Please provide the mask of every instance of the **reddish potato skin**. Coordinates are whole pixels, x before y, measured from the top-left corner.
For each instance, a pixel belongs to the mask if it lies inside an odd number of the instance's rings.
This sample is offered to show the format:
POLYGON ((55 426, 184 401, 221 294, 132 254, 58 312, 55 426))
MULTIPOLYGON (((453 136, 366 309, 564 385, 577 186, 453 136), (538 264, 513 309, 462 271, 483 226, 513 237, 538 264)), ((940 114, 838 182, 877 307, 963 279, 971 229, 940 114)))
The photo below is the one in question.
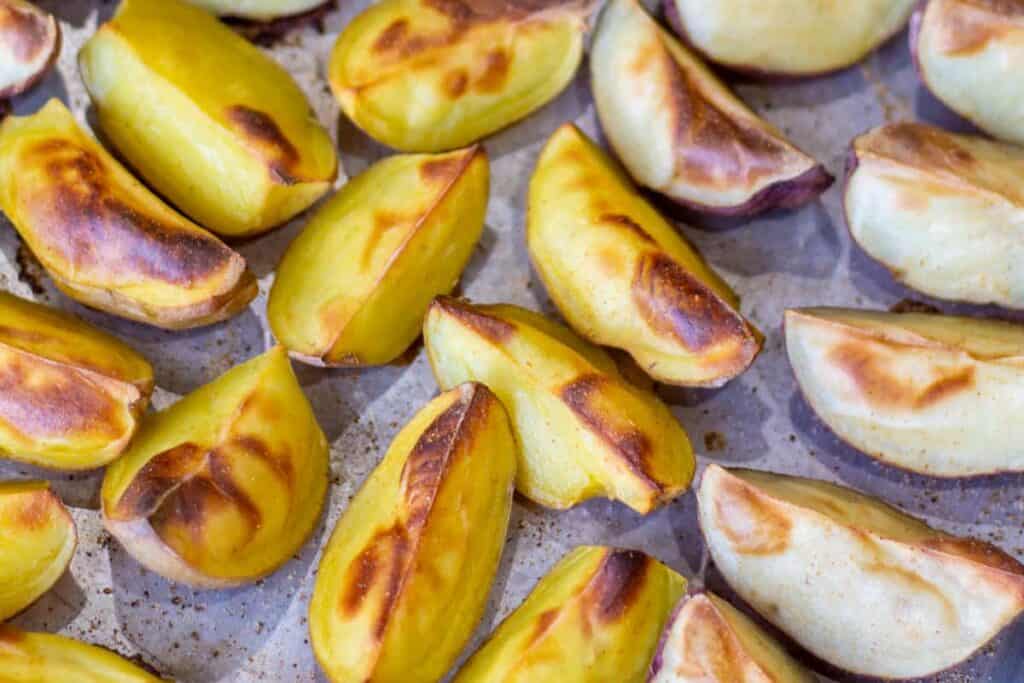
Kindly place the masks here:
POLYGON ((53 22, 55 29, 55 39, 49 57, 45 64, 33 77, 21 83, 13 84, 0 90, 0 121, 6 116, 7 112, 3 100, 19 95, 31 89, 41 81, 52 69, 60 54, 63 43, 63 35, 59 24, 52 15, 48 15, 53 22))

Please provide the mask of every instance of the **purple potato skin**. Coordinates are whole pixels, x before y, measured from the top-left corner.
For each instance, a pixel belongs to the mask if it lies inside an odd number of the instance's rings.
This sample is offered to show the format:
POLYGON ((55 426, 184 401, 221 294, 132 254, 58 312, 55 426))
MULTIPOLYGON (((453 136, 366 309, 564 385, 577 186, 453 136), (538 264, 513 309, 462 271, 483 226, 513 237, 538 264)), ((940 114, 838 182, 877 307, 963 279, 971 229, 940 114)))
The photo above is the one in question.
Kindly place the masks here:
POLYGON ((683 596, 673 609, 666 621, 656 649, 648 670, 648 674, 646 680, 649 683, 655 678, 664 666, 664 652, 672 627, 686 603, 694 596, 703 594, 705 591, 698 591, 683 596))
POLYGON ((777 209, 793 209, 801 207, 815 200, 834 183, 835 178, 821 164, 817 165, 796 177, 774 183, 762 189, 745 202, 734 206, 709 206, 698 203, 665 196, 671 201, 682 207, 701 213, 718 216, 731 217, 747 217, 777 209))
POLYGON ((63 35, 58 21, 56 27, 56 35, 53 48, 48 60, 41 70, 26 81, 11 86, 0 91, 0 121, 6 116, 7 112, 3 105, 6 100, 28 91, 40 82, 52 69, 61 52, 63 41, 63 35))
POLYGON ((272 46, 281 40, 290 32, 311 24, 318 25, 325 16, 337 7, 337 0, 326 0, 321 4, 304 12, 297 14, 264 21, 228 16, 222 18, 224 22, 228 24, 242 35, 254 43, 268 47, 272 46))

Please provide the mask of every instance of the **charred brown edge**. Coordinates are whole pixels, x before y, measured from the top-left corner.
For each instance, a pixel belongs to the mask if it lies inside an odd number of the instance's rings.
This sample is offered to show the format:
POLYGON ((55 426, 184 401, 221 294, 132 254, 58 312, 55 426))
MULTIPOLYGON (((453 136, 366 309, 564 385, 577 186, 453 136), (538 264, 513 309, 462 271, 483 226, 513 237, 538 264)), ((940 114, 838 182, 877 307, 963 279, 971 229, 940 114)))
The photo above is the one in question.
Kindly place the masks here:
POLYGON ((516 331, 515 325, 496 316, 477 310, 477 305, 465 299, 458 299, 448 296, 438 296, 431 302, 431 308, 437 308, 446 314, 458 320, 462 325, 470 327, 478 334, 485 337, 493 343, 502 343, 510 338, 516 331), (480 322, 467 320, 468 316, 478 317, 488 321, 488 329, 483 329, 475 323, 480 322))
POLYGON ((8 113, 4 100, 17 96, 30 90, 49 74, 61 52, 63 41, 63 34, 60 24, 52 14, 44 12, 51 22, 55 29, 54 45, 48 59, 38 73, 23 83, 13 85, 0 91, 0 121, 1 123, 8 113))
POLYGON ((702 588, 687 592, 681 597, 671 611, 666 620, 653 657, 648 669, 647 682, 651 681, 660 672, 664 665, 664 652, 675 623, 687 603, 694 598, 710 594, 706 589, 702 588))
POLYGON ((322 32, 322 20, 337 7, 337 0, 325 0, 321 4, 299 13, 263 20, 230 15, 221 16, 221 20, 249 40, 261 46, 271 47, 285 38, 288 33, 301 29, 309 25, 315 26, 322 32))

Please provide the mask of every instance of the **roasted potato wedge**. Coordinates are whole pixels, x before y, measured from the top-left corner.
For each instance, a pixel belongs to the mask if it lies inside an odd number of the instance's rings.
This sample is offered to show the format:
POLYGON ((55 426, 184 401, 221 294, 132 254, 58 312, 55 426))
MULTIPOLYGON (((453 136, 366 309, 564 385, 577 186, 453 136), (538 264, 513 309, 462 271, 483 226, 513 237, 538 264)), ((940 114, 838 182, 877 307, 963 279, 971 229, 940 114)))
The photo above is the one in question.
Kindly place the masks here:
POLYGON ((682 386, 720 386, 747 369, 761 348, 761 335, 738 313, 738 298, 664 218, 641 195, 605 154, 570 123, 557 130, 542 152, 529 187, 526 237, 532 260, 559 310, 580 334, 596 344, 621 348, 631 354, 642 369, 659 381, 682 386))
POLYGON ((446 389, 470 380, 486 384, 501 400, 508 412, 521 449, 516 486, 525 497, 547 507, 563 509, 597 496, 619 500, 640 513, 647 513, 684 492, 693 477, 694 459, 688 437, 667 407, 650 391, 633 386, 624 379, 608 354, 578 337, 568 329, 530 311, 511 305, 478 306, 443 296, 432 303, 423 329, 428 354, 437 382, 446 389))
POLYGON ((274 227, 303 211, 328 190, 336 175, 338 164, 333 143, 314 115, 302 91, 283 68, 207 12, 180 0, 123 0, 116 14, 83 47, 79 55, 80 73, 93 101, 102 131, 148 183, 190 217, 215 233, 233 237, 254 235, 274 227))
POLYGON ((282 347, 277 347, 236 367, 145 422, 130 450, 107 470, 101 493, 104 525, 142 565, 170 579, 203 588, 231 587, 251 582, 277 569, 300 548, 316 524, 327 491, 328 445, 282 347))
POLYGON ((269 22, 286 17, 291 17, 315 10, 329 3, 333 0, 188 0, 193 4, 221 16, 265 22, 269 22))
POLYGON ((0 456, 56 470, 84 470, 100 467, 114 460, 127 448, 146 409, 154 382, 152 369, 148 362, 124 343, 70 315, 0 292, 0 456))
POLYGON ((449 293, 455 286, 483 230, 489 189, 488 159, 482 148, 475 147, 441 155, 397 155, 375 163, 324 204, 289 248, 281 262, 268 302, 268 319, 277 339, 302 361, 319 365, 377 365, 394 361, 420 336, 424 314, 435 296, 449 293))
POLYGON ((441 680, 453 664, 481 619, 504 544, 510 513, 516 464, 516 446, 504 408, 486 387, 468 382, 431 400, 398 434, 384 457, 338 522, 320 565, 310 610, 310 629, 314 653, 332 682, 431 683, 441 680))
POLYGON ((794 373, 810 406, 839 437, 865 453, 888 464, 932 476, 961 477, 1008 471, 1024 471, 1024 423, 1016 417, 1024 410, 1024 326, 977 319, 917 313, 898 314, 841 309, 818 308, 787 311, 785 321, 786 346, 794 373))
POLYGON ((1012 308, 1024 308, 1024 271, 1019 266, 1024 257, 1024 149, 971 136, 956 135, 922 124, 908 122, 882 126, 854 140, 844 199, 848 226, 854 239, 873 258, 885 265, 898 280, 917 290, 939 298, 983 304, 993 303, 1012 308))
POLYGON ((0 100, 17 95, 29 89, 46 75, 59 55, 61 43, 61 33, 59 25, 53 16, 24 0, 0 0, 0 100))
POLYGON ((666 17, 676 33, 708 59, 736 71, 757 75, 791 77, 815 76, 842 69, 857 63, 899 32, 908 22, 917 0, 858 0, 854 2, 822 2, 818 0, 762 0, 752 5, 741 0, 719 0, 709 3, 698 0, 663 0, 666 17))
POLYGON ((625 167, 639 184, 652 189, 680 204, 709 214, 748 215, 774 208, 794 208, 812 200, 832 184, 832 176, 815 160, 787 141, 781 132, 751 111, 711 71, 648 15, 638 0, 611 0, 603 11, 596 31, 590 57, 592 91, 602 128, 625 167))
POLYGON ((800 666, 779 644, 748 617, 721 598, 707 591, 701 591, 684 597, 669 619, 650 668, 647 683, 816 683, 818 679, 800 666))
POLYGON ((922 2, 911 23, 911 49, 919 74, 926 87, 948 107, 992 135, 1014 143, 1024 144, 1024 84, 1020 76, 1024 68, 1024 4, 1016 0, 928 0, 922 2))
POLYGON ((639 683, 643 681, 662 627, 672 607, 685 590, 686 580, 671 569, 641 552, 602 547, 580 547, 565 555, 536 586, 523 603, 499 625, 491 637, 468 661, 454 679, 454 683, 556 683, 566 681, 578 683, 639 683))
POLYGON ((51 588, 65 572, 73 556, 77 543, 77 535, 75 523, 65 506, 44 481, 0 481, 0 622, 22 611, 51 588))
POLYGON ((700 522, 708 548, 719 571, 737 593, 758 612, 822 660, 856 674, 891 679, 926 677, 961 662, 992 638, 1024 609, 1024 567, 1000 550, 980 541, 949 536, 871 497, 826 482, 747 470, 727 470, 712 464, 704 472, 698 495, 700 522))
POLYGON ((223 320, 242 311, 257 294, 257 285, 243 258, 211 234, 174 211, 141 184, 76 123, 72 115, 59 100, 53 99, 33 116, 7 118, 0 126, 0 206, 62 292, 82 303, 118 316, 169 329, 190 328, 223 320))
POLYGON ((0 624, 0 680, 6 683, 159 683, 163 680, 147 672, 107 649, 82 643, 73 639, 53 634, 25 632, 10 625, 0 624))
POLYGON ((333 49, 327 76, 344 113, 371 137, 402 151, 437 152, 466 146, 521 119, 551 100, 570 83, 582 59, 584 31, 591 4, 585 0, 544 0, 540 2, 480 2, 476 0, 384 0, 369 7, 344 29, 333 49))

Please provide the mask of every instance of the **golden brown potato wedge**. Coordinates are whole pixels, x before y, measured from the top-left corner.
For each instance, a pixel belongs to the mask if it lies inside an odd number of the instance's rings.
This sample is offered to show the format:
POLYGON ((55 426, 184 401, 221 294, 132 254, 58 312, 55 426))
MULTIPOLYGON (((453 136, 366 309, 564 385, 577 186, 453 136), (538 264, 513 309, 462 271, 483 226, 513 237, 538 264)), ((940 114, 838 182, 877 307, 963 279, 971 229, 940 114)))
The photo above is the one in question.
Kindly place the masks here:
POLYGON ((117 458, 128 446, 146 409, 153 386, 153 370, 146 360, 122 342, 70 315, 0 292, 0 456, 48 468, 62 470, 82 470, 100 467, 117 458))
POLYGON ((399 432, 383 459, 339 520, 320 565, 310 610, 311 641, 319 663, 332 682, 432 683, 445 677, 482 617, 504 544, 510 513, 516 464, 516 446, 504 408, 486 387, 468 382, 433 399, 399 432))
POLYGON ((738 0, 717 0, 711 3, 700 0, 664 0, 665 14, 676 33, 708 59, 737 71, 758 75, 792 77, 814 76, 842 69, 857 63, 899 32, 906 24, 918 0, 858 0, 854 2, 821 2, 817 0, 761 0, 753 4, 738 0))
POLYGON ((180 0, 123 0, 116 14, 87 42, 78 56, 81 75, 93 101, 102 131, 148 183, 191 218, 216 233, 233 237, 257 234, 277 226, 307 208, 330 188, 338 167, 333 143, 314 115, 304 95, 287 71, 207 12, 180 0))
POLYGON ((602 12, 591 51, 591 82, 596 108, 604 132, 628 171, 639 184, 652 189, 681 204, 703 212, 730 215, 748 215, 774 208, 793 208, 811 201, 832 184, 832 177, 821 164, 786 140, 781 132, 751 111, 711 71, 648 15, 638 0, 611 0, 602 12))
POLYGON ((265 22, 269 22, 285 17, 291 17, 315 10, 332 2, 332 0, 189 0, 189 2, 221 16, 265 22))
POLYGON ((585 0, 545 0, 541 2, 480 2, 476 0, 384 0, 369 7, 346 27, 335 45, 329 65, 329 82, 345 114, 370 136, 390 146, 404 151, 437 152, 466 146, 517 121, 550 101, 570 83, 582 59, 584 31, 591 4, 585 0))
POLYGON ((853 237, 867 253, 887 267, 898 280, 915 289, 935 297, 982 304, 993 303, 1012 308, 1024 308, 1024 214, 1024 148, 998 143, 973 136, 956 135, 922 124, 906 122, 879 127, 854 140, 844 199, 847 222, 853 237))
POLYGON ((686 580, 671 569, 641 552, 602 547, 580 547, 565 555, 536 586, 523 603, 499 625, 491 637, 468 661, 454 679, 454 683, 557 683, 567 681, 579 683, 641 683, 656 647, 661 629, 672 607, 685 590, 686 580))
POLYGON ((26 632, 9 625, 0 624, 0 679, 5 683, 158 683, 163 680, 134 665, 111 651, 58 635, 26 632))
POLYGON ((300 360, 317 365, 376 365, 392 362, 420 336, 423 318, 433 297, 453 290, 482 232, 489 191, 488 160, 482 148, 474 147, 440 155, 397 155, 375 163, 322 206, 287 251, 280 264, 268 303, 268 319, 276 338, 300 360))
POLYGON ((787 352, 797 380, 810 406, 839 437, 867 454, 891 465, 933 476, 962 477, 1006 471, 1024 471, 1024 423, 1018 417, 1024 409, 1024 326, 1001 322, 933 314, 898 314, 842 309, 817 308, 786 311, 785 328, 787 352))
POLYGON ((779 644, 748 617, 721 598, 707 591, 700 591, 683 598, 669 619, 650 668, 647 683, 816 683, 818 679, 800 666, 779 644))
POLYGON ((103 524, 138 562, 169 579, 204 588, 231 587, 251 582, 277 569, 299 549, 315 526, 326 494, 328 445, 282 347, 277 348, 238 366, 147 420, 127 454, 108 469, 102 487, 103 524))
POLYGON ((921 3, 911 23, 911 50, 920 76, 926 86, 940 101, 990 134, 1014 143, 1024 144, 1024 83, 1020 76, 1024 68, 1024 4, 1016 0, 929 0, 921 3))
POLYGON ((895 679, 926 677, 967 659, 1024 610, 1024 567, 997 548, 977 540, 954 537, 938 531, 876 499, 830 483, 749 470, 726 470, 713 464, 705 470, 698 494, 699 519, 710 553, 723 577, 748 604, 819 658, 854 674, 895 679))
POLYGON ((7 118, 0 126, 0 206, 60 289, 71 298, 108 313, 169 329, 188 328, 220 321, 241 312, 257 294, 257 285, 243 258, 211 234, 177 213, 144 187, 74 121, 73 115, 55 98, 33 116, 7 118))
POLYGON ((55 18, 25 0, 0 0, 0 100, 17 95, 29 89, 46 75, 59 55, 61 44, 61 30, 55 18))
POLYGON ((434 374, 443 389, 468 381, 485 383, 501 400, 508 412, 521 449, 516 488, 526 497, 548 507, 563 509, 593 497, 607 497, 621 502, 645 514, 683 493, 693 477, 694 459, 688 437, 668 408, 650 391, 633 386, 623 378, 610 356, 568 330, 536 313, 511 305, 478 306, 443 296, 432 304, 424 325, 424 338, 434 374))
POLYGON ((738 313, 738 298, 664 218, 638 192, 610 159, 572 124, 566 124, 554 134, 543 151, 530 183, 527 220, 527 242, 532 260, 559 310, 580 334, 596 344, 621 348, 631 354, 643 370, 659 381, 682 386, 720 386, 747 369, 761 348, 761 335, 738 313))
MULTIPOLYGON (((0 621, 8 619, 27 607, 51 588, 65 572, 73 556, 77 543, 76 527, 71 515, 60 500, 44 481, 0 481, 0 621)), ((3 668, 0 664, 0 680, 3 680, 3 668)))

